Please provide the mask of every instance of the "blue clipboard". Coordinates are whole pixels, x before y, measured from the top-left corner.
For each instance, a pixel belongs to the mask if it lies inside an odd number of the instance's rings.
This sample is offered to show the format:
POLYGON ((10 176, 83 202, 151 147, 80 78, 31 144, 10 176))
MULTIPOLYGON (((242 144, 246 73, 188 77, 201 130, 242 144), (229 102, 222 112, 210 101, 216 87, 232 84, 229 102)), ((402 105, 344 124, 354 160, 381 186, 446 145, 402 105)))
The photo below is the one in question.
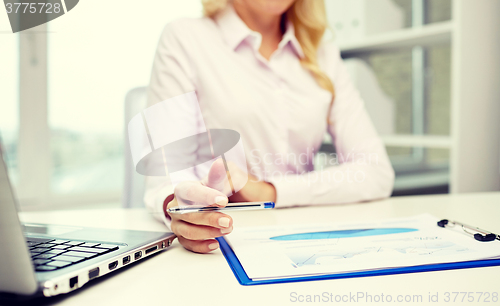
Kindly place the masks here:
POLYGON ((482 267, 495 266, 500 266, 500 259, 495 259, 471 261, 451 263, 435 264, 405 267, 374 270, 369 271, 353 272, 325 275, 311 276, 266 280, 253 280, 249 278, 232 249, 223 237, 217 238, 220 245, 221 250, 238 281, 242 285, 257 285, 281 283, 299 282, 308 281, 362 277, 385 275, 422 272, 446 270, 482 267))

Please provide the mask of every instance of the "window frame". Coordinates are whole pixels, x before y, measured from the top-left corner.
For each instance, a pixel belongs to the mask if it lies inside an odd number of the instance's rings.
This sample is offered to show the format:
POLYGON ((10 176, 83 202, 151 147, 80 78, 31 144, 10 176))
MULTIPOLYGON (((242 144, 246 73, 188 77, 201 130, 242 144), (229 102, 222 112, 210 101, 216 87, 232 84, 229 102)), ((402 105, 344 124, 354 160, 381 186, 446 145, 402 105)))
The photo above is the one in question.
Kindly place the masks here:
POLYGON ((50 187, 52 166, 51 151, 51 133, 48 118, 48 36, 47 23, 19 33, 19 120, 18 153, 19 181, 16 187, 17 198, 23 210, 31 210, 61 208, 75 208, 97 203, 111 203, 118 204, 121 200, 121 190, 98 193, 78 193, 66 195, 53 193, 50 187))

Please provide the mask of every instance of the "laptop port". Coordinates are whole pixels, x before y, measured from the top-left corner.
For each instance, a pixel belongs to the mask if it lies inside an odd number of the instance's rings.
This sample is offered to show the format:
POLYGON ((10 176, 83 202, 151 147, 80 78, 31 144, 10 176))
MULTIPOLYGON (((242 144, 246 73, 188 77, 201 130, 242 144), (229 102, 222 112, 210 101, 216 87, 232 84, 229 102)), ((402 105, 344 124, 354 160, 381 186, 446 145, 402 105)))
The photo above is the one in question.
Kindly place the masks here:
POLYGON ((118 261, 115 261, 113 262, 108 265, 109 270, 112 270, 116 268, 118 264, 118 261))
POLYGON ((124 257, 122 261, 123 263, 123 265, 125 265, 129 263, 131 259, 130 256, 125 256, 127 257, 124 257))
POLYGON ((158 246, 154 246, 150 248, 145 251, 145 253, 146 255, 158 249, 158 246))
POLYGON ((99 276, 99 268, 97 268, 99 267, 95 268, 91 270, 89 270, 89 275, 88 273, 89 279, 90 280, 91 280, 99 276))
POLYGON ((142 251, 139 251, 134 254, 134 259, 137 260, 141 258, 142 256, 142 251))
POLYGON ((76 276, 72 278, 69 281, 69 285, 70 289, 74 289, 77 288, 78 282, 78 276, 76 276))

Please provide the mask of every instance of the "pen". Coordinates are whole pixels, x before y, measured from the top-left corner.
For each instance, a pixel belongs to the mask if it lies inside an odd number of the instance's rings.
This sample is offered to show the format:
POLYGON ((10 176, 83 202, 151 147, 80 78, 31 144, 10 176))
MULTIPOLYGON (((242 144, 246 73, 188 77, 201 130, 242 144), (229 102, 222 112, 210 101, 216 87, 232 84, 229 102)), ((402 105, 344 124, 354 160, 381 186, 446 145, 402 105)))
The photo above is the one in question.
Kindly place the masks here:
POLYGON ((224 207, 210 206, 202 207, 196 206, 192 207, 188 206, 182 207, 176 207, 168 208, 167 211, 168 213, 177 214, 191 213, 200 212, 225 211, 251 210, 264 209, 271 209, 275 207, 275 202, 242 202, 240 203, 230 204, 224 207))
POLYGON ((492 241, 496 240, 500 240, 500 235, 498 235, 488 231, 462 223, 456 221, 452 221, 447 219, 444 219, 437 222, 437 226, 444 228, 452 228, 456 226, 461 227, 464 232, 474 237, 476 240, 484 242, 492 241))

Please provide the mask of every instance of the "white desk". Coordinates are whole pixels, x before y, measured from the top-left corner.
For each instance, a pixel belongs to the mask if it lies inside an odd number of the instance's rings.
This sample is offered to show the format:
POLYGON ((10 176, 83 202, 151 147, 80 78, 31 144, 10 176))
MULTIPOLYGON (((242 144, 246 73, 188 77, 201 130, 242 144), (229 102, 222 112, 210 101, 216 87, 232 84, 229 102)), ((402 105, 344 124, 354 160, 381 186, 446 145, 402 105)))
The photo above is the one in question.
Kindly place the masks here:
MULTIPOLYGON (((160 305, 280 305, 313 304, 291 302, 291 291, 301 295, 321 295, 326 292, 336 295, 347 295, 365 292, 373 296, 383 294, 396 299, 398 295, 422 295, 423 305, 428 303, 429 293, 439 294, 439 304, 444 303, 445 292, 500 292, 500 267, 493 267, 345 279, 283 284, 250 286, 240 286, 221 252, 217 250, 214 254, 202 255, 188 252, 175 242, 172 248, 129 268, 91 284, 62 298, 57 298, 51 301, 59 305, 160 305)), ((454 219, 495 232, 500 232, 500 193, 483 193, 481 194, 425 196, 393 198, 381 201, 358 204, 242 212, 233 212, 234 226, 281 224, 301 222, 305 223, 353 220, 367 220, 383 218, 408 216, 428 212, 440 218, 454 219)), ((159 231, 164 230, 163 224, 157 222, 142 209, 91 209, 93 210, 37 212, 21 213, 21 220, 26 222, 53 223, 57 224, 159 231)), ((471 305, 483 304, 478 302, 465 303, 471 305)), ((485 304, 498 305, 499 301, 485 304)))

